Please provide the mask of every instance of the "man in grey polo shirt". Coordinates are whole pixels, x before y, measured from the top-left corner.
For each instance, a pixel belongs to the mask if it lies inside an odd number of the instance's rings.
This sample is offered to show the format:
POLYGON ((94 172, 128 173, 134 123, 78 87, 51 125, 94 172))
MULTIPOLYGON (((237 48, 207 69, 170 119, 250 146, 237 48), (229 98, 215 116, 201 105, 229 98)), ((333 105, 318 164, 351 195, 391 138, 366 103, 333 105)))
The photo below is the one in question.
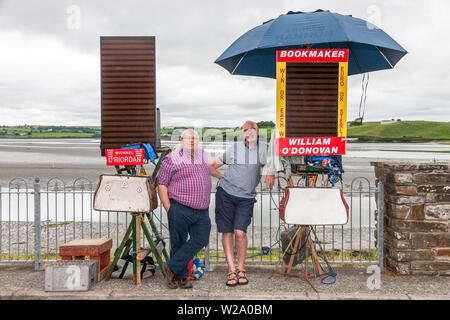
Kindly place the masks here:
POLYGON ((274 173, 262 170, 268 161, 268 144, 258 140, 259 129, 254 121, 246 121, 243 126, 244 141, 239 141, 228 148, 224 154, 210 163, 211 174, 219 179, 216 195, 216 201, 215 218, 218 230, 222 235, 222 243, 225 253, 229 270, 226 283, 227 286, 234 286, 240 284, 248 284, 244 266, 248 243, 246 232, 248 226, 251 222, 256 195, 256 188, 260 181, 262 174, 266 174, 265 184, 268 188, 272 188, 274 181, 274 173), (229 165, 224 175, 217 169, 225 164, 229 165), (235 268, 234 257, 234 249, 236 245, 238 268, 235 268))

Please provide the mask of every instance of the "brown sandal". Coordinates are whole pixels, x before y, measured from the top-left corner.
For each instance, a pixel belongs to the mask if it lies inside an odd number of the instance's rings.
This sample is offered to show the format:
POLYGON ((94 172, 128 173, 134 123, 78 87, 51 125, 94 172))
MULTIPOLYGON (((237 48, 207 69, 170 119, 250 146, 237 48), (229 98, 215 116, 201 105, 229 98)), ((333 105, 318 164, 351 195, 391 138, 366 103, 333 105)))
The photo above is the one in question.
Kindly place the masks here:
POLYGON ((245 269, 238 269, 237 272, 237 276, 238 282, 236 282, 240 285, 247 285, 249 282, 247 276, 246 278, 246 273, 245 269), (239 281, 242 279, 246 281, 243 282, 239 281))
POLYGON ((236 271, 232 271, 227 274, 227 278, 226 285, 232 287, 236 286, 238 283, 238 277, 236 271), (231 282, 233 283, 230 283, 231 282))

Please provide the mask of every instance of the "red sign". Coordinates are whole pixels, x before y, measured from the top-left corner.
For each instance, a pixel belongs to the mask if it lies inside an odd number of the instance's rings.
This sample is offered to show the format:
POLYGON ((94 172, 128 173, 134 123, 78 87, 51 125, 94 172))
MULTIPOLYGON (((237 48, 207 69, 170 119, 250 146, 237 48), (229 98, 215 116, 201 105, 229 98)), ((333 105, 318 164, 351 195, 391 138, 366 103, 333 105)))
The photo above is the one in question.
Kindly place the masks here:
POLYGON ((330 155, 345 154, 345 141, 343 137, 305 137, 301 138, 276 138, 276 148, 277 156, 294 156, 317 155, 330 155))
POLYGON ((144 149, 142 148, 139 149, 105 149, 106 163, 109 166, 132 165, 143 165, 144 149))
POLYGON ((293 49, 291 50, 277 50, 277 62, 348 62, 348 49, 293 49))

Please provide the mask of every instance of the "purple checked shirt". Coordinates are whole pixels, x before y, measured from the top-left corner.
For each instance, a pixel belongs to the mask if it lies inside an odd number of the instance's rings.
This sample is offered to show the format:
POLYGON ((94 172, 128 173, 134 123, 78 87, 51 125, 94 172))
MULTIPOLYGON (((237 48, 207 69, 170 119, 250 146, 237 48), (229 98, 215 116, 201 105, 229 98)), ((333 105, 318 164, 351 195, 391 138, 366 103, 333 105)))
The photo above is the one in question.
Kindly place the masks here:
POLYGON ((163 158, 158 174, 157 179, 158 184, 167 186, 169 198, 174 200, 186 206, 196 209, 205 209, 209 207, 210 200, 211 186, 210 168, 207 159, 207 153, 202 149, 198 148, 195 153, 195 157, 182 149, 174 151, 163 158))

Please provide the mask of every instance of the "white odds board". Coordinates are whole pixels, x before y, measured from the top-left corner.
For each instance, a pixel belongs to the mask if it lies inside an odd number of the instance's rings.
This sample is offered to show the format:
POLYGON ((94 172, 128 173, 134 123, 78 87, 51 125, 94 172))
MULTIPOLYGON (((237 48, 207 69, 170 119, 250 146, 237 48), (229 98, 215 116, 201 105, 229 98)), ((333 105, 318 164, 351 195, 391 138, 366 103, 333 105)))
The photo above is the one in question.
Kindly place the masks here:
POLYGON ((136 212, 151 212, 151 192, 149 189, 149 178, 141 176, 102 175, 100 178, 99 184, 95 193, 93 206, 95 210, 100 211, 136 212))
POLYGON ((289 199, 286 206, 285 213, 285 221, 287 224, 308 225, 342 225, 347 223, 348 219, 348 206, 343 196, 341 189, 325 188, 301 188, 289 187, 289 199))

